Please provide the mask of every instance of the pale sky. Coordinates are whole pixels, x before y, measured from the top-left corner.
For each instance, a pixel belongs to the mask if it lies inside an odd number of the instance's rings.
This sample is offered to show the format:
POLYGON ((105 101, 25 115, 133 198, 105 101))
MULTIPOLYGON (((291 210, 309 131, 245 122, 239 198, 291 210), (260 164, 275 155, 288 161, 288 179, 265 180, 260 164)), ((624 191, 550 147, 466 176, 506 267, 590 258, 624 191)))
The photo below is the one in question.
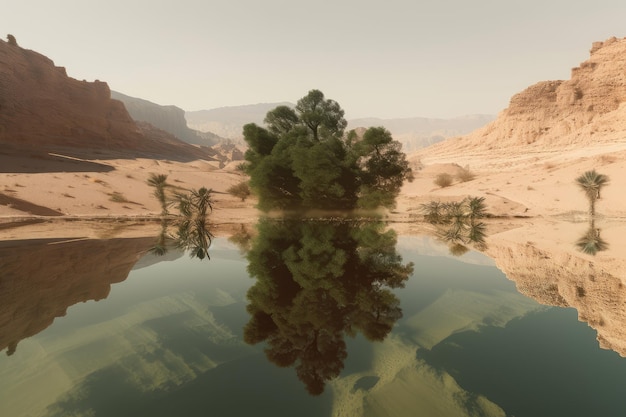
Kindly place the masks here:
POLYGON ((78 79, 106 81, 113 90, 164 105, 173 104, 188 111, 266 102, 296 101, 312 89, 319 89, 342 106, 348 117, 453 117, 471 114, 496 114, 508 106, 511 96, 538 81, 570 78, 570 70, 588 58, 592 42, 626 35, 626 1, 622 0, 310 0, 105 0, 16 0, 4 2, 0 16, 1 38, 12 33, 20 46, 40 52, 67 69, 68 75, 78 79))

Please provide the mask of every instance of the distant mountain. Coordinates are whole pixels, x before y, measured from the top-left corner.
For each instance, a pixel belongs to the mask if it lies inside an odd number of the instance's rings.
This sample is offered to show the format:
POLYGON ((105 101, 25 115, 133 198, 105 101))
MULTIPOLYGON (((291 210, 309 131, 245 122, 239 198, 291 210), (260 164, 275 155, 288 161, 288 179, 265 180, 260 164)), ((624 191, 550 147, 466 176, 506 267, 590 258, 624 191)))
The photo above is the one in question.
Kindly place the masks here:
POLYGON ((171 105, 164 106, 142 99, 129 96, 115 91, 111 91, 111 97, 123 102, 131 117, 136 121, 145 122, 150 124, 173 135, 179 139, 188 143, 209 146, 216 144, 223 138, 209 131, 202 132, 195 130, 189 128, 185 117, 185 111, 178 107, 171 105))
MULTIPOLYGON (((450 137, 466 134, 485 125, 496 118, 492 115, 473 115, 448 119, 432 119, 419 117, 392 119, 366 118, 348 120, 348 129, 362 127, 383 126, 391 132, 395 139, 403 143, 403 148, 406 152, 421 148, 443 140, 450 137)), ((250 105, 236 106, 189 112, 185 114, 189 127, 202 131, 208 130, 235 141, 243 140, 242 130, 244 125, 248 123, 254 123, 262 125, 267 112, 280 105, 295 106, 293 103, 283 102, 281 103, 266 103, 250 105)))
POLYGON ((210 131, 215 133, 220 136, 236 141, 241 141, 243 138, 242 130, 244 125, 250 123, 255 123, 262 126, 267 112, 278 106, 283 105, 294 107, 294 103, 284 102, 279 103, 261 103, 257 104, 236 106, 215 108, 210 110, 188 111, 185 114, 188 126, 193 129, 201 131, 210 131))
POLYGON ((368 118, 354 119, 348 120, 348 128, 351 129, 359 127, 375 127, 382 126, 391 132, 394 138, 403 144, 403 152, 410 152, 433 144, 442 141, 447 138, 467 134, 487 124, 495 119, 495 115, 471 115, 447 119, 425 118, 421 117, 390 119, 368 118))

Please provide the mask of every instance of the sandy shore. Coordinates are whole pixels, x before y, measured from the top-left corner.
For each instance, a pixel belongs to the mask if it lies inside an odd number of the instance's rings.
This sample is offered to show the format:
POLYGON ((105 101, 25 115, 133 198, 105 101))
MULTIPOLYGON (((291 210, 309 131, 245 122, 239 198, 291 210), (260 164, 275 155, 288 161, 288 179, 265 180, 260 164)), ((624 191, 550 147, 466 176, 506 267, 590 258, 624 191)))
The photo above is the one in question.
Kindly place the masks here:
MULTIPOLYGON (((599 219, 609 219, 613 225, 626 220, 626 199, 621 182, 622 173, 626 171, 626 142, 611 145, 601 144, 593 148, 538 152, 528 155, 502 153, 496 160, 493 155, 479 152, 448 155, 424 150, 409 157, 416 169, 415 181, 404 185, 395 209, 384 214, 400 234, 427 233, 433 229, 421 222, 420 204, 433 200, 445 201, 462 199, 467 196, 485 197, 489 212, 498 218, 489 222, 492 237, 509 230, 550 224, 555 221, 586 223, 588 202, 574 179, 586 170, 595 169, 611 178, 611 182, 604 190, 596 205, 599 219), (438 173, 445 172, 455 175, 462 166, 468 166, 476 178, 466 182, 455 181, 451 186, 444 188, 437 187, 433 182, 438 173)), ((129 222, 145 223, 158 216, 162 209, 147 181, 151 174, 165 174, 172 189, 187 190, 205 187, 214 190, 214 210, 211 218, 215 224, 228 225, 254 224, 260 214, 255 208, 256 200, 250 197, 244 201, 227 193, 229 187, 247 179, 233 163, 221 168, 215 163, 200 160, 188 163, 163 160, 135 159, 85 160, 54 154, 20 156, 0 152, 0 240, 7 238, 10 228, 7 224, 31 219, 44 219, 52 224, 50 234, 61 228, 67 233, 78 223, 69 220, 82 219, 97 223, 125 219, 127 229, 129 222)), ((615 248, 622 248, 626 242, 626 233, 616 237, 615 248)))

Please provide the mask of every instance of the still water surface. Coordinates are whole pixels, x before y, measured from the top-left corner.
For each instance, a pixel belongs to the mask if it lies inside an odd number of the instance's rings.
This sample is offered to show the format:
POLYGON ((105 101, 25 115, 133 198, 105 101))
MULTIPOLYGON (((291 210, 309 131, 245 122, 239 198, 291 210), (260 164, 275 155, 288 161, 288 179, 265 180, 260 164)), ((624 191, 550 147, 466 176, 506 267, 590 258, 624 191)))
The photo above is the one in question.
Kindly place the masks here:
MULTIPOLYGON (((425 236, 386 236, 379 228, 361 228, 356 232, 337 226, 294 227, 288 223, 289 232, 266 227, 263 243, 257 242, 245 254, 232 242, 223 238, 215 239, 209 252, 212 259, 200 261, 174 251, 162 257, 147 254, 140 259, 126 279, 106 289, 81 288, 77 299, 102 298, 72 305, 48 327, 20 316, 23 305, 3 306, 15 320, 0 321, 5 335, 38 333, 24 339, 5 343, 0 358, 0 416, 335 416, 620 416, 626 414, 626 360, 613 351, 599 349, 595 331, 578 320, 574 309, 543 306, 520 294, 489 258, 473 251, 453 258, 445 246, 425 236)), ((4 266, 13 267, 8 252, 20 259, 36 259, 38 249, 50 247, 49 243, 32 247, 10 248, 2 252, 4 266)), ((33 313, 58 315, 49 304, 38 300, 33 313)), ((76 258, 69 245, 87 247, 86 243, 57 242, 69 258, 76 258)), ((90 259, 86 256, 64 273, 71 276, 81 264, 88 272, 90 259)), ((104 246, 123 243, 108 241, 98 250, 88 246, 96 258, 107 252, 104 246)), ((16 291, 6 286, 16 281, 2 278, 1 291, 16 291)), ((56 280, 63 272, 48 271, 56 280)), ((20 277, 20 281, 33 279, 32 274, 20 277)), ((113 266, 108 276, 119 274, 113 266)))

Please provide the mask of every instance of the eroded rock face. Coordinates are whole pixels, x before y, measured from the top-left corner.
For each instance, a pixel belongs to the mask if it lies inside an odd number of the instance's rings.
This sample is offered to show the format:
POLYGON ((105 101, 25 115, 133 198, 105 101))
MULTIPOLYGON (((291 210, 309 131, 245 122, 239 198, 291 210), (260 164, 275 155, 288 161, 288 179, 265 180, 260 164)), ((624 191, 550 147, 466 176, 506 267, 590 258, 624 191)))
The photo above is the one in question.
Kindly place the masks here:
POLYGON ((77 303, 92 300, 98 301, 107 297, 113 283, 124 281, 132 268, 139 259, 154 243, 154 237, 145 238, 69 240, 65 241, 56 239, 29 241, 6 242, 0 249, 0 352, 6 348, 6 354, 12 354, 21 340, 39 333, 53 323, 54 319, 65 315, 68 308, 77 303))
POLYGON ((509 242, 505 244, 500 243, 490 244, 487 254, 495 260, 497 265, 509 278, 515 282, 518 290, 522 293, 545 305, 576 308, 579 320, 587 323, 596 331, 600 347, 612 350, 626 358, 626 288, 622 282, 624 263, 616 262, 603 263, 578 256, 567 251, 551 251, 539 248, 530 243, 525 244, 509 242))
POLYGON ((433 154, 458 152, 462 149, 477 149, 500 150, 527 148, 531 151, 534 147, 549 148, 560 148, 564 146, 613 140, 622 133, 626 132, 626 125, 623 121, 626 115, 626 45, 626 39, 612 38, 606 41, 594 43, 588 60, 572 69, 570 81, 542 81, 511 97, 509 107, 501 112, 495 121, 467 136, 448 141, 439 146, 435 145, 433 154))
POLYGON ((68 77, 64 68, 55 66, 52 60, 38 53, 0 40, 0 141, 7 144, 39 150, 63 147, 67 148, 108 150, 114 152, 130 150, 140 152, 194 158, 200 157, 204 154, 197 148, 182 142, 168 143, 146 136, 133 121, 122 102, 111 99, 111 91, 106 83, 98 81, 93 82, 81 81, 68 77))

